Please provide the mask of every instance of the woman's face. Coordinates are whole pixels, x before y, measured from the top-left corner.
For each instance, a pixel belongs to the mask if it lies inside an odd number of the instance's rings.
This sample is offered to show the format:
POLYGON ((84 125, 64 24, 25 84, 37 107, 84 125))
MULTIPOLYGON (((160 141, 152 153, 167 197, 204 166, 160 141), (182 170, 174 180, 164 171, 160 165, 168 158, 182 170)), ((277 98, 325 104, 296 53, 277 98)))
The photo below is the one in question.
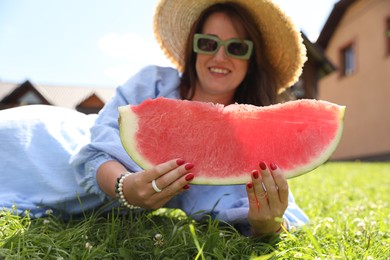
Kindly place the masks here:
MULTIPOLYGON (((221 46, 215 54, 197 54, 196 63, 196 69, 198 80, 196 86, 193 100, 198 100, 217 103, 228 104, 233 103, 234 92, 245 76, 247 72, 249 64, 249 61, 230 57, 226 55, 224 46, 221 46)), ((206 20, 201 34, 213 35, 222 40, 227 40, 233 38, 247 39, 243 26, 237 24, 233 25, 233 21, 225 13, 214 13, 206 20)))

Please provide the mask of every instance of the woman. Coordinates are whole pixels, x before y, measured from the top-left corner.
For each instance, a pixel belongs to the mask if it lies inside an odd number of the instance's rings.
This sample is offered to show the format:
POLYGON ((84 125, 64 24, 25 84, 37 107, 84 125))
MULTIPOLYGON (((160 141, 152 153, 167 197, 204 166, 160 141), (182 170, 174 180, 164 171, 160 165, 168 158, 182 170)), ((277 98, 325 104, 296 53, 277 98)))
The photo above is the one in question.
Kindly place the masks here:
MULTIPOLYGON (((121 204, 133 209, 137 207, 155 209, 162 207, 180 208, 198 220, 208 213, 216 218, 233 224, 245 234, 255 235, 277 233, 282 230, 280 218, 285 229, 302 225, 308 221, 304 213, 296 206, 283 173, 274 162, 259 162, 259 169, 253 169, 251 182, 246 185, 224 186, 190 186, 191 180, 197 177, 190 172, 196 165, 177 157, 152 169, 144 171, 130 159, 122 147, 119 138, 117 120, 118 116, 117 107, 128 104, 138 104, 146 99, 160 96, 218 103, 227 105, 235 102, 259 105, 269 105, 277 102, 278 93, 298 79, 304 60, 304 48, 300 41, 299 33, 284 14, 272 2, 260 0, 223 1, 213 0, 198 1, 164 0, 158 4, 155 15, 155 33, 162 50, 177 65, 178 70, 153 66, 146 67, 117 90, 116 94, 101 111, 91 127, 84 115, 56 108, 52 115, 46 111, 47 118, 15 119, 17 110, 21 113, 22 108, 2 112, 1 118, 5 118, 0 125, 0 141, 10 146, 15 161, 1 167, 11 173, 12 177, 2 173, 0 180, 1 185, 7 185, 4 196, 0 195, 0 206, 9 207, 16 205, 19 210, 29 209, 38 215, 49 208, 73 214, 99 207, 109 200, 117 198, 121 204), (9 131, 19 138, 10 141, 9 131), (18 126, 9 127, 14 120, 18 120, 18 126), (50 143, 48 148, 42 149, 44 143, 50 143), (34 149, 40 144, 41 149, 34 149)), ((0 157, 5 156, 2 150, 0 157)))

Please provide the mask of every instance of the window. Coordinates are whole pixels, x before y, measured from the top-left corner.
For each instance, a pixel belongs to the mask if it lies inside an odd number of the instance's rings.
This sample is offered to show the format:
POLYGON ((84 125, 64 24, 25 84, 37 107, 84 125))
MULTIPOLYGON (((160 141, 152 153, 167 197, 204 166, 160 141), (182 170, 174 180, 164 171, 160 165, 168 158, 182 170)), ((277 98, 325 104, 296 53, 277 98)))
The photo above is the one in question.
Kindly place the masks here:
POLYGON ((351 45, 349 45, 343 49, 342 49, 341 53, 342 67, 341 65, 342 70, 342 74, 343 76, 347 76, 352 74, 355 72, 356 68, 356 56, 354 47, 351 43, 351 45))

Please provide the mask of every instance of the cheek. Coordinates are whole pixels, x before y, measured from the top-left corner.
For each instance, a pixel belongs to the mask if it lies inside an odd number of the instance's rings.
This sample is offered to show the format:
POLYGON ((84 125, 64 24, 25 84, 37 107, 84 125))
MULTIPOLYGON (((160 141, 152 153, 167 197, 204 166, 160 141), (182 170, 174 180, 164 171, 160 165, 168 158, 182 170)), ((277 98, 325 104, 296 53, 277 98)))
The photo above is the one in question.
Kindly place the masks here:
POLYGON ((201 77, 203 73, 204 75, 204 70, 208 68, 205 65, 206 61, 205 61, 206 59, 201 56, 203 55, 197 55, 196 61, 195 64, 196 72, 199 78, 200 77, 201 77))
POLYGON ((249 65, 250 64, 246 61, 242 61, 240 62, 236 65, 236 68, 240 68, 239 69, 240 78, 244 79, 248 71, 249 65))

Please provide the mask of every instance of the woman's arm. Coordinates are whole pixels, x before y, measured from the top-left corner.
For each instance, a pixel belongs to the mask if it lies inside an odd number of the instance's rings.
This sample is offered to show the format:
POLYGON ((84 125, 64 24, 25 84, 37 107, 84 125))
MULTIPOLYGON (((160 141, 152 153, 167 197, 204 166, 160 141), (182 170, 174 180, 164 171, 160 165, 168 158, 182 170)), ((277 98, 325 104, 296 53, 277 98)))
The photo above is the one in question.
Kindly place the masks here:
POLYGON ((126 168, 121 164, 116 161, 112 160, 104 163, 100 166, 98 170, 96 176, 100 189, 112 198, 116 197, 115 191, 115 187, 117 179, 118 178, 123 174, 127 172, 126 168))

